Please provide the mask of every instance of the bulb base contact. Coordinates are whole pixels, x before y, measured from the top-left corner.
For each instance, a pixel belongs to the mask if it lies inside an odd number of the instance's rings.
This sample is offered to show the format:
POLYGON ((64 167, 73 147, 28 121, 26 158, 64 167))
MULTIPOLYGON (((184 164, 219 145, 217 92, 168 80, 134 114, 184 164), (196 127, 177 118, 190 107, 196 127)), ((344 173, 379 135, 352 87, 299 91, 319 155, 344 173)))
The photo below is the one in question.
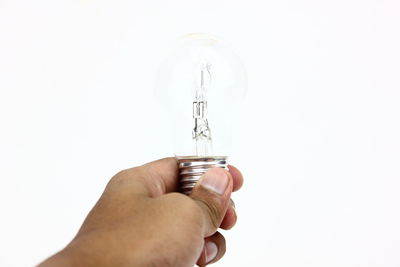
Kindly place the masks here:
POLYGON ((209 168, 218 167, 223 168, 228 170, 227 165, 228 165, 226 156, 210 157, 196 157, 177 157, 178 162, 179 166, 179 191, 184 194, 189 195, 196 184, 203 174, 206 173, 209 168))

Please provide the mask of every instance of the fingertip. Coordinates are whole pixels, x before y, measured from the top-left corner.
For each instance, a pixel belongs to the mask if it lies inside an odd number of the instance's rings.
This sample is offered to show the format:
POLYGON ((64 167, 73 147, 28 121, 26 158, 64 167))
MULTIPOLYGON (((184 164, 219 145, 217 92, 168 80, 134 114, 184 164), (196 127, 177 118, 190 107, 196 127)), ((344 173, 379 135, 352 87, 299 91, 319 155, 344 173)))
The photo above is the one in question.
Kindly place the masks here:
POLYGON ((207 264, 212 262, 216 257, 218 253, 218 247, 214 242, 210 241, 206 241, 205 244, 205 263, 207 264))
POLYGON ((229 173, 231 174, 233 181, 233 190, 234 192, 239 190, 242 187, 243 183, 243 176, 241 172, 236 167, 232 165, 228 165, 229 173))
POLYGON ((197 265, 202 267, 216 262, 221 259, 224 255, 226 251, 226 242, 224 237, 221 233, 217 232, 216 233, 209 237, 205 238, 205 241, 203 250, 197 262, 197 265))
POLYGON ((234 227, 237 221, 237 216, 236 211, 233 205, 231 204, 228 208, 223 220, 221 224, 220 228, 225 230, 229 230, 234 227))

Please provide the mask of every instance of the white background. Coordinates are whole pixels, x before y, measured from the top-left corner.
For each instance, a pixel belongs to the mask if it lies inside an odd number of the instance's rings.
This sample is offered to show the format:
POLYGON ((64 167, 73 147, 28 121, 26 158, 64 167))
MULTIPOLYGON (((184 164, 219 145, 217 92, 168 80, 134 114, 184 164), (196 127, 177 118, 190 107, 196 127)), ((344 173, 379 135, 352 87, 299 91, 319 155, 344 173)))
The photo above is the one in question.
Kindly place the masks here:
POLYGON ((213 0, 191 1, 96 1, 92 0, 48 1, 0 1, 0 266, 33 266, 71 241, 87 213, 97 200, 110 177, 119 170, 172 154, 171 137, 164 132, 168 125, 162 118, 153 95, 153 77, 168 44, 180 35, 190 32, 209 32, 221 36, 242 58, 248 70, 249 90, 234 135, 234 150, 230 161, 241 169, 246 178, 243 190, 234 196, 239 214, 237 227, 226 233, 228 248, 225 258, 214 266, 400 266, 400 14, 400 3, 396 1, 349 0, 327 1, 296 0, 278 1, 217 1, 213 0))

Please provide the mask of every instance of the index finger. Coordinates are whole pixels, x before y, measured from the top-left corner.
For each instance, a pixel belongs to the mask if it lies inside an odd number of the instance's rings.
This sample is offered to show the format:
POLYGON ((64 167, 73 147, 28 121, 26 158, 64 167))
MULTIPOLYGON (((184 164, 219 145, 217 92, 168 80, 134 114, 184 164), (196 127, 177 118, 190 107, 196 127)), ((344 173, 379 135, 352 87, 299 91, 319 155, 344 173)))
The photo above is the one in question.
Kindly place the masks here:
POLYGON ((232 176, 233 180, 233 190, 234 192, 239 190, 242 187, 243 183, 243 176, 239 170, 234 166, 232 165, 228 165, 228 167, 229 171, 232 176))

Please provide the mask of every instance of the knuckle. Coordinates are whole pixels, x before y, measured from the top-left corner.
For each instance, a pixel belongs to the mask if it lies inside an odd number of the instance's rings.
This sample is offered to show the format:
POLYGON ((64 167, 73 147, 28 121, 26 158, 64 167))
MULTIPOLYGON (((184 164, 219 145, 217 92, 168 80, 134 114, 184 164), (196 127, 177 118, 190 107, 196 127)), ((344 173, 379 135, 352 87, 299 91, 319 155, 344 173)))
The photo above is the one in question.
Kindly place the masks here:
POLYGON ((191 217, 195 219, 199 218, 201 215, 201 209, 193 199, 181 193, 174 192, 169 194, 168 195, 170 199, 174 204, 175 207, 180 210, 180 212, 184 213, 186 217, 191 217))
POLYGON ((206 212, 205 212, 207 215, 210 223, 213 229, 218 229, 221 222, 219 207, 213 202, 211 201, 206 201, 199 199, 196 200, 205 208, 206 212))
POLYGON ((133 168, 122 170, 117 173, 111 178, 110 183, 119 183, 128 178, 133 176, 133 174, 138 172, 140 167, 135 167, 133 168))

